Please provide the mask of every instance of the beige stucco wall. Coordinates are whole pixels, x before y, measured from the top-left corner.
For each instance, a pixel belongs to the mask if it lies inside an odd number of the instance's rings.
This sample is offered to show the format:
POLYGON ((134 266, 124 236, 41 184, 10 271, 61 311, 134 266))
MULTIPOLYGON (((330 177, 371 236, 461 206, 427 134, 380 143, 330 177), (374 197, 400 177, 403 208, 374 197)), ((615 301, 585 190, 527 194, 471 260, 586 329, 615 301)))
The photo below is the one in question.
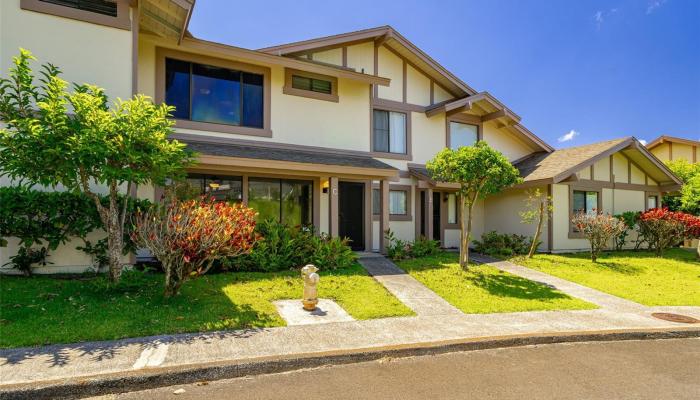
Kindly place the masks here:
POLYGON ((650 150, 656 157, 665 162, 671 160, 685 159, 689 162, 700 162, 700 146, 694 147, 688 144, 676 142, 669 143, 668 141, 663 143, 650 149, 650 150), (669 152, 669 146, 673 147, 669 152))
MULTIPOLYGON (((575 238, 573 239, 568 237, 569 227, 569 186, 562 184, 555 184, 553 187, 553 252, 585 251, 589 249, 589 244, 587 240, 575 238)), ((603 188, 602 193, 603 213, 618 214, 628 211, 644 211, 646 195, 644 191, 638 190, 628 190, 603 188)), ((634 238, 633 234, 630 238, 634 238)))
POLYGON ((132 35, 129 31, 20 9, 19 0, 1 0, 0 5, 0 67, 4 76, 12 64, 12 58, 18 54, 21 47, 31 51, 38 60, 34 65, 36 72, 39 65, 48 62, 57 66, 63 71, 62 78, 72 83, 90 83, 103 87, 112 100, 118 97, 127 98, 131 96, 131 47, 132 35))
MULTIPOLYGON (((484 202, 485 206, 484 232, 496 231, 500 233, 517 234, 532 237, 536 229, 536 222, 531 224, 525 224, 521 223, 520 212, 527 210, 527 205, 526 201, 528 197, 527 190, 523 189, 510 189, 496 195, 488 197, 484 202)), ((546 220, 542 228, 540 251, 546 251, 548 247, 548 228, 546 220)), ((546 185, 541 187, 528 189, 531 190, 539 189, 541 193, 546 195, 547 191, 546 185)))
POLYGON ((407 64, 407 73, 406 77, 407 85, 407 101, 408 103, 426 106, 430 105, 430 79, 411 66, 407 64))
POLYGON ((452 95, 441 87, 437 85, 434 85, 434 99, 435 103, 439 103, 448 100, 452 99, 453 97, 452 95))
POLYGON ((629 168, 628 170, 629 165, 629 161, 621 154, 618 153, 613 155, 613 167, 614 181, 617 182, 628 183, 629 168))
POLYGON ((342 65, 342 48, 335 48, 337 49, 332 49, 320 52, 313 53, 312 58, 313 60, 330 64, 338 65, 342 65))
POLYGON ((370 74, 374 73, 374 42, 367 42, 347 47, 347 66, 355 69, 357 71, 361 73, 364 69, 364 73, 370 74))
POLYGON ((593 164, 593 180, 604 181, 610 181, 610 161, 609 157, 604 157, 593 164))
POLYGON ((645 173, 636 166, 634 164, 632 165, 631 166, 631 183, 636 184, 646 184, 645 173))
POLYGON ((378 69, 379 75, 391 79, 390 86, 379 86, 378 91, 378 97, 384 99, 402 102, 403 98, 403 60, 382 46, 378 50, 378 69))
POLYGON ((654 147, 655 148, 650 149, 651 153, 653 154, 662 161, 665 162, 669 160, 669 156, 668 143, 663 143, 659 145, 654 147))
POLYGON ((497 129, 493 123, 486 123, 483 127, 483 139, 493 148, 501 152, 511 161, 513 161, 523 157, 533 152, 533 149, 527 145, 521 140, 512 134, 502 129, 497 129))

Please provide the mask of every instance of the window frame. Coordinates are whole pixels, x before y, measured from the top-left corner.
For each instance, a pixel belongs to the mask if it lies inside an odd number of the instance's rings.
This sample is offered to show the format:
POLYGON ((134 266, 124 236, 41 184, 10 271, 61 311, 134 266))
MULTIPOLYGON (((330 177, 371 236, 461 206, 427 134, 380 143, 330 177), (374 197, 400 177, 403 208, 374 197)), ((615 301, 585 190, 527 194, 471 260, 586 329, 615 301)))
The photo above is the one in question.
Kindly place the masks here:
POLYGON ((644 210, 650 210, 648 202, 650 196, 651 197, 656 197, 657 208, 663 207, 662 206, 662 197, 661 192, 647 191, 645 191, 644 210))
POLYGON ((459 229, 461 216, 460 197, 456 192, 442 192, 442 196, 444 207, 441 212, 444 216, 444 220, 443 225, 445 229, 459 229), (449 205, 448 196, 453 194, 455 197, 455 223, 450 223, 448 217, 449 219, 449 205))
POLYGON ((370 155, 376 157, 380 158, 395 159, 411 161, 412 159, 412 134, 411 111, 405 109, 390 107, 370 107, 370 155), (406 153, 396 153, 379 151, 375 150, 374 143, 375 132, 374 127, 374 111, 381 111, 391 113, 401 113, 405 115, 405 131, 406 153))
POLYGON ((317 182, 313 179, 307 179, 292 177, 281 177, 261 175, 252 174, 246 176, 244 187, 245 195, 244 195, 246 207, 249 207, 250 195, 250 181, 271 182, 278 183, 280 191, 278 222, 283 222, 283 203, 282 190, 284 182, 308 184, 310 185, 310 208, 311 212, 310 221, 307 225, 302 224, 302 226, 316 226, 316 215, 317 211, 315 194, 317 189, 317 182))
POLYGON ((187 180, 193 179, 201 180, 200 195, 202 196, 215 197, 212 195, 206 193, 205 188, 208 181, 218 180, 225 181, 236 181, 240 182, 241 194, 240 200, 234 200, 229 202, 238 203, 242 204, 244 200, 243 191, 243 177, 239 175, 221 175, 201 173, 189 173, 185 176, 187 180))
POLYGON ((569 216, 569 221, 568 223, 569 227, 568 238, 574 239, 575 238, 585 238, 584 233, 575 231, 574 225, 570 222, 574 215, 573 207, 574 205, 574 191, 591 192, 597 192, 597 204, 596 209, 599 213, 603 211, 602 196, 602 188, 594 188, 587 186, 569 185, 569 208, 568 212, 569 216))
POLYGON ((285 68, 285 80, 283 88, 283 92, 284 94, 339 103, 338 88, 338 78, 331 76, 308 72, 291 68, 285 68), (330 94, 295 88, 292 85, 292 76, 296 76, 313 79, 328 81, 331 83, 331 92, 330 94))
POLYGON ((165 99, 165 87, 166 73, 165 66, 167 58, 188 62, 262 75, 263 79, 263 127, 259 128, 225 124, 187 120, 174 118, 175 128, 179 128, 206 131, 264 137, 272 137, 271 122, 271 89, 270 68, 256 65, 227 60, 185 52, 156 47, 156 103, 163 103, 165 99))
POLYGON ((483 139, 483 123, 480 117, 461 114, 454 114, 456 115, 447 116, 445 119, 445 148, 451 148, 451 134, 450 123, 453 122, 476 126, 477 128, 477 142, 482 141, 483 139))
MULTIPOLYGON (((389 192, 394 191, 402 191, 406 193, 406 214, 393 214, 389 213, 389 221, 413 221, 412 210, 412 191, 413 189, 411 185, 397 185, 389 184, 389 192)), ((375 195, 375 190, 380 190, 380 186, 377 184, 372 184, 372 197, 371 202, 373 208, 375 195)), ((374 221, 379 221, 381 215, 373 212, 376 210, 372 209, 372 217, 374 221)), ((387 205, 389 205, 389 199, 387 199, 387 205)), ((378 197, 381 199, 381 192, 378 197)), ((381 209, 381 202, 380 204, 380 211, 381 209)))
POLYGON ((116 17, 62 5, 49 3, 39 0, 20 0, 20 9, 66 18, 126 30, 132 30, 131 22, 129 0, 115 0, 117 7, 117 15, 116 17))

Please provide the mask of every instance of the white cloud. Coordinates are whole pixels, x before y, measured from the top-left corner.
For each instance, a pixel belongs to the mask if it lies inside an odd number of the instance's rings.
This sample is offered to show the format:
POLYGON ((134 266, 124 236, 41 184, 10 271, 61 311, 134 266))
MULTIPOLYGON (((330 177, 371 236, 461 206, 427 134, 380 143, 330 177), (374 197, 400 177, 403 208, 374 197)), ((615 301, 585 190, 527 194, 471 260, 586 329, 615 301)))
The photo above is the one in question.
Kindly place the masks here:
POLYGON ((646 146, 647 145, 647 141, 643 139, 639 139, 639 141, 642 145, 646 146))
POLYGON ((561 143, 565 142, 570 141, 580 134, 576 131, 572 129, 566 134, 558 138, 557 141, 561 143))
POLYGON ((594 14, 594 19, 596 23, 597 29, 600 30, 601 26, 604 21, 604 19, 603 12, 599 10, 594 14))
POLYGON ((646 13, 648 15, 652 13, 658 8, 665 4, 667 0, 649 0, 648 3, 646 13))

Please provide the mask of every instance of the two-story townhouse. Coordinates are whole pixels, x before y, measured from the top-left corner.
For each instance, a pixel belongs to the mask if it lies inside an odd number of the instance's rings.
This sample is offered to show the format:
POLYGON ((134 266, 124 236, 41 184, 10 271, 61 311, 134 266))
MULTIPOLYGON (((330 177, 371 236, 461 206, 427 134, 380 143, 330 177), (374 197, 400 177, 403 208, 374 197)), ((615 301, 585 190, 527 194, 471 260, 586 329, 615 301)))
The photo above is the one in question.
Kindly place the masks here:
MULTIPOLYGON (((489 230, 530 235, 532 228, 519 223, 526 189, 537 187, 553 196, 555 208, 542 239, 541 251, 567 251, 587 248, 587 244, 569 224, 570 214, 579 210, 615 212, 646 209, 649 195, 675 189, 680 181, 633 137, 556 151, 521 124, 519 116, 487 92, 477 92, 389 26, 254 50, 194 38, 186 29, 195 2, 184 0, 95 1, 9 0, 0 5, 0 66, 6 71, 18 46, 30 49, 42 59, 63 67, 66 80, 102 85, 113 98, 143 93, 175 106, 176 137, 199 153, 199 163, 190 170, 188 181, 194 190, 231 201, 240 201, 258 210, 259 218, 275 218, 290 224, 313 224, 317 231, 350 238, 354 249, 378 251, 384 247, 383 231, 390 228, 399 238, 411 240, 422 235, 439 240, 445 248, 459 246, 459 209, 454 184, 433 181, 424 164, 442 148, 465 146, 482 139, 501 152, 522 172, 525 183, 479 202, 474 215, 474 238, 489 230)), ((52 260, 60 265, 84 265, 86 259, 67 253, 52 260)), ((138 187, 136 196, 159 199, 160 188, 138 187)), ((13 251, 0 252, 1 262, 13 251)))

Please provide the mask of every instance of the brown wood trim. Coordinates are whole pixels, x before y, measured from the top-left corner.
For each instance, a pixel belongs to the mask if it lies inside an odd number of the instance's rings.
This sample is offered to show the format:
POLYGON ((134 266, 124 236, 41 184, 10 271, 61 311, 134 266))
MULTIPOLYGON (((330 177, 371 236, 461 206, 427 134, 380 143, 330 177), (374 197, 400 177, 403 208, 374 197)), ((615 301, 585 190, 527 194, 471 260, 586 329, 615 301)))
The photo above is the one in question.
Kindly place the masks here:
POLYGON ((405 59, 401 59, 403 60, 402 67, 402 97, 403 103, 407 103, 407 64, 405 59))
POLYGON ((692 146, 692 163, 696 163, 697 161, 697 146, 692 146))
POLYGON ((444 229, 460 229, 459 222, 461 217, 460 202, 461 201, 459 196, 456 192, 446 191, 441 191, 442 196, 442 200, 444 207, 441 207, 441 220, 443 219, 444 214, 444 221, 441 221, 441 224, 444 233, 444 229), (454 193, 456 204, 456 223, 448 223, 448 206, 449 202, 447 201, 445 196, 449 195, 454 193))
POLYGON ((574 215, 573 210, 573 191, 592 191, 598 193, 597 200, 597 212, 602 212, 603 205, 602 202, 602 188, 591 188, 586 185, 570 184, 569 187, 568 216, 569 214, 568 224, 569 228, 568 233, 568 238, 572 239, 579 238, 586 238, 581 232, 574 232, 574 227, 571 221, 574 215))
POLYGON ((673 151, 672 146, 673 148, 673 144, 672 142, 668 142, 668 153, 669 161, 672 161, 673 159, 673 151))
POLYGON ((386 180, 381 180, 380 183, 380 221, 379 219, 380 225, 380 251, 385 254, 386 250, 387 242, 384 236, 384 232, 389 228, 389 210, 388 206, 389 188, 389 182, 386 180))
POLYGON ((431 106, 435 104, 435 98, 434 87, 435 83, 431 78, 430 83, 430 104, 431 106))
POLYGON ((634 190, 639 191, 658 191, 660 186, 636 184, 631 184, 616 182, 618 183, 603 181, 597 181, 581 179, 573 182, 560 182, 560 184, 582 188, 593 191, 603 190, 603 188, 608 189, 634 190))
MULTIPOLYGON (((433 78, 420 67, 402 55, 396 50, 389 45, 383 42, 383 47, 384 47, 395 55, 401 59, 410 66, 423 75, 427 78, 433 80, 433 78)), ((443 90, 454 98, 461 97, 457 94, 455 92, 436 81, 434 82, 443 89, 443 90)))
POLYGON ((115 17, 69 7, 38 0, 20 0, 20 8, 24 10, 32 11, 57 16, 86 22, 111 27, 126 30, 130 30, 132 26, 129 9, 129 0, 115 0, 117 4, 117 16, 115 17))
POLYGON ((320 214, 321 192, 321 181, 320 177, 313 178, 312 195, 312 222, 315 228, 315 234, 319 236, 321 232, 320 219, 320 214))
MULTIPOLYGON (((411 202, 413 190, 413 186, 411 185, 394 184, 390 183, 389 186, 389 191, 404 191, 407 193, 406 200, 407 214, 403 215, 395 214, 389 214, 389 221, 409 221, 413 220, 411 209, 411 202)), ((370 207, 370 213, 372 216, 372 220, 375 221, 379 220, 381 214, 374 214, 372 209, 370 207)), ((380 184, 371 184, 371 190, 380 189, 380 184)))
POLYGON ((433 188, 427 188, 424 190, 425 194, 425 208, 423 214, 426 231, 425 238, 432 239, 433 237, 433 231, 434 227, 433 220, 433 188))
POLYGON ((372 251, 373 243, 373 234, 372 201, 372 180, 366 180, 364 183, 364 200, 365 204, 364 211, 364 231, 365 247, 365 251, 372 251))
POLYGON ((661 207, 662 199, 662 192, 660 191, 645 191, 644 194, 644 203, 643 208, 645 211, 650 209, 648 206, 648 197, 652 196, 656 196, 657 197, 656 201, 657 207, 661 207))
POLYGON ((379 98, 375 97, 373 100, 373 105, 380 107, 390 107, 396 110, 400 110, 406 112, 425 112, 425 106, 418 105, 409 103, 404 103, 396 101, 379 98))
POLYGON ((182 60, 255 73, 263 75, 263 91, 264 103, 263 128, 255 128, 222 124, 211 123, 179 119, 175 119, 175 127, 180 128, 227 133, 263 137, 272 137, 271 124, 271 73, 270 68, 256 65, 227 60, 164 48, 156 47, 156 88, 155 99, 157 103, 163 103, 165 99, 165 58, 169 57, 182 60))
POLYGON ((347 62, 348 64, 348 59, 347 46, 343 46, 342 49, 342 66, 344 67, 348 67, 347 62))
MULTIPOLYGON (((373 74, 374 76, 378 76, 378 47, 375 41, 374 45, 373 60, 373 67, 374 69, 373 74)), ((378 97, 378 86, 376 85, 372 85, 372 93, 371 97, 376 98, 378 97)))
POLYGON ((138 2, 133 9, 133 20, 132 39, 132 67, 131 71, 132 77, 132 96, 135 96, 138 92, 138 62, 139 40, 139 36, 140 18, 141 8, 138 2))
MULTIPOLYGON (((631 159, 625 156, 626 160, 627 158, 628 170, 628 178, 627 183, 630 184, 632 183, 631 175, 632 169, 632 164, 631 159)), ((645 176, 646 178, 646 173, 645 176)))
MULTIPOLYGON (((633 137, 623 141, 601 153, 585 161, 580 163, 553 177, 553 183, 558 183, 584 168, 588 165, 592 165, 599 160, 605 157, 618 152, 623 149, 630 146, 633 142, 633 137)), ((591 174, 591 179, 593 179, 595 175, 591 174)))
POLYGON ((338 90, 338 80, 336 77, 320 74, 308 72, 290 68, 285 68, 285 79, 283 89, 284 94, 297 96, 339 103, 338 90), (299 89, 292 87, 292 76, 299 76, 322 80, 329 81, 331 84, 331 93, 329 94, 314 92, 312 91, 299 89))
POLYGON ((614 177, 613 167, 614 165, 614 159, 613 161, 614 156, 612 153, 609 157, 609 181, 611 182, 615 182, 614 177))

